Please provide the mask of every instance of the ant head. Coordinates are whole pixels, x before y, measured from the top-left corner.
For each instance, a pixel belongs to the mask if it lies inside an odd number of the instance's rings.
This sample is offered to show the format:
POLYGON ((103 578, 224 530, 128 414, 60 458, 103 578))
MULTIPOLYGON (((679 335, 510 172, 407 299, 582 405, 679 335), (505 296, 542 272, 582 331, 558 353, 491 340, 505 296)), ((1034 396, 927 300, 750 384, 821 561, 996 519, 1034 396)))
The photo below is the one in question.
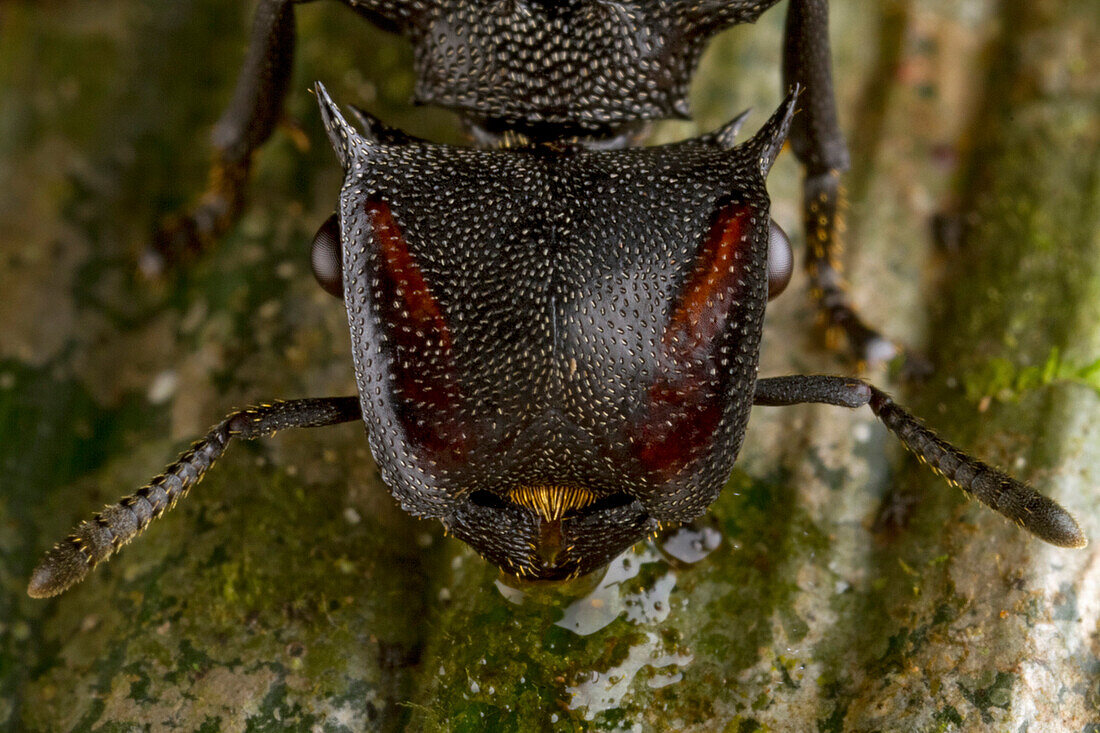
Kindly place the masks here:
MULTIPOLYGON (((703 512, 719 494, 739 449, 752 402, 764 309, 768 298, 769 202, 764 183, 790 122, 795 96, 752 139, 736 146, 732 126, 695 140, 648 149, 550 151, 540 146, 492 151, 434 145, 418 141, 383 142, 353 129, 319 87, 329 133, 347 172, 336 226, 343 298, 348 314, 357 382, 372 452, 395 498, 412 514, 435 518, 508 573, 541 580, 568 577, 600 567, 664 522, 685 521, 703 512)), ((335 236, 327 225, 323 242, 335 236)))

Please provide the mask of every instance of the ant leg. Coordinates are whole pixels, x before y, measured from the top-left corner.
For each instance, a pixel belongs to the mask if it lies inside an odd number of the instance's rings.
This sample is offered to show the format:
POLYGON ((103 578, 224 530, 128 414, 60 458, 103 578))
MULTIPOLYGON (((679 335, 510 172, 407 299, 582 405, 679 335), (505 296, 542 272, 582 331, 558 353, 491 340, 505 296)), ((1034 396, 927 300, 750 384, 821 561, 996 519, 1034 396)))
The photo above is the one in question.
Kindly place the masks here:
POLYGON ((27 593, 34 598, 50 597, 61 593, 84 578, 98 563, 107 559, 187 494, 190 488, 199 482, 208 468, 224 453, 232 438, 251 439, 273 435, 278 430, 295 427, 319 427, 361 419, 359 396, 304 399, 261 404, 232 413, 215 426, 147 485, 76 526, 70 535, 47 552, 32 574, 27 593))
POLYGON ((1026 484, 965 453, 940 438, 917 418, 892 400, 888 395, 862 380, 842 377, 798 375, 757 380, 754 398, 754 405, 780 406, 808 403, 823 403, 854 408, 869 404, 874 413, 920 461, 951 483, 1044 541, 1062 547, 1081 548, 1088 542, 1073 517, 1056 502, 1042 495, 1026 484))
POLYGON ((151 275, 159 274, 165 268, 207 250, 234 225, 244 208, 246 187, 253 153, 270 137, 280 118, 291 72, 295 42, 293 0, 260 0, 255 16, 249 48, 230 104, 214 127, 212 141, 215 151, 206 191, 185 212, 170 214, 163 219, 154 235, 153 246, 143 259, 142 269, 151 275))
POLYGON ((806 403, 821 403, 852 408, 857 408, 867 404, 871 399, 871 387, 860 379, 819 375, 798 375, 794 376, 757 379, 753 404, 761 406, 787 406, 806 403))
POLYGON ((824 322, 827 340, 831 344, 841 332, 846 338, 850 353, 860 363, 881 363, 892 358, 898 351, 891 342, 863 322, 850 303, 840 261, 844 203, 839 176, 850 167, 848 151, 837 120, 828 35, 828 0, 790 0, 786 22, 783 65, 784 84, 788 89, 797 84, 804 90, 799 97, 800 112, 792 122, 789 137, 793 150, 805 169, 803 189, 803 208, 807 249, 806 268, 810 277, 810 291, 824 322))

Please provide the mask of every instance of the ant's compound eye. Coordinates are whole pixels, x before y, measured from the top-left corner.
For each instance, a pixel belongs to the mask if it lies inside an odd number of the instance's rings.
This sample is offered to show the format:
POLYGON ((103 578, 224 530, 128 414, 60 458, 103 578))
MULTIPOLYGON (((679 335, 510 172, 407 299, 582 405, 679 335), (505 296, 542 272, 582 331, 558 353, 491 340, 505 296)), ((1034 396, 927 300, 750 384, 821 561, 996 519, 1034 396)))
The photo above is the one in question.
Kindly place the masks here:
POLYGON ((769 220, 768 263, 768 299, 772 300, 785 290, 791 278, 793 267, 793 256, 789 238, 780 226, 773 220, 769 220))
POLYGON ((311 247, 311 266, 314 276, 324 290, 338 298, 343 299, 342 264, 342 249, 338 214, 334 213, 324 222, 315 235, 311 247))

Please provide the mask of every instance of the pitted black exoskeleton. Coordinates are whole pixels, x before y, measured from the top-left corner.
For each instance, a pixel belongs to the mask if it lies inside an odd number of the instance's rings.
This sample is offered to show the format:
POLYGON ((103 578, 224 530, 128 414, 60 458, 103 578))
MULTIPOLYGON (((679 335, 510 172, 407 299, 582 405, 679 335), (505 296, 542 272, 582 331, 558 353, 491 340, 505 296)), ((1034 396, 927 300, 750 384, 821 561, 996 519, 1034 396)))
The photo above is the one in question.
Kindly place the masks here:
MULTIPOLYGON (((1050 499, 942 441, 878 389, 858 379, 823 376, 756 377, 765 303, 782 289, 790 270, 786 239, 770 218, 765 179, 791 128, 804 115, 796 141, 824 161, 831 155, 813 115, 814 91, 796 86, 762 129, 741 145, 734 142, 741 120, 694 140, 652 148, 603 149, 640 120, 677 112, 702 39, 722 25, 751 18, 772 3, 679 4, 547 3, 464 4, 432 9, 421 3, 364 8, 417 39, 421 97, 465 109, 481 140, 508 139, 501 149, 442 146, 411 138, 356 110, 360 130, 349 124, 321 85, 317 91, 326 128, 346 174, 338 211, 319 231, 311 254, 318 279, 347 308, 358 396, 268 403, 230 415, 146 487, 96 515, 48 552, 31 579, 31 596, 60 594, 137 534, 192 487, 235 437, 252 439, 289 427, 314 427, 361 419, 385 481, 404 510, 435 519, 508 574, 533 579, 562 579, 593 571, 659 527, 696 518, 717 498, 741 447, 751 406, 816 402, 871 409, 907 447, 956 485, 1051 544, 1079 548, 1087 541, 1071 516, 1050 499), (614 88, 617 49, 653 50, 655 66, 614 88), (588 17, 598 42, 553 41, 537 29, 588 17), (486 32, 506 51, 494 63, 474 53, 486 32), (517 15, 545 18, 528 36, 514 36, 517 15), (592 67, 591 49, 609 48, 610 64, 592 67), (495 83, 485 68, 515 68, 495 83)), ((811 47, 799 25, 821 28, 823 4, 793 1, 795 52, 811 47)), ((258 26, 288 14, 287 3, 262 2, 258 26)), ((794 54, 796 69, 816 68, 794 54)))
POLYGON ((654 148, 601 151, 562 147, 487 151, 410 142, 384 143, 359 134, 342 117, 321 87, 319 93, 327 125, 347 172, 339 213, 344 284, 357 381, 373 453, 395 497, 414 514, 433 517, 507 571, 527 577, 558 578, 598 568, 661 524, 697 517, 715 500, 731 470, 748 418, 768 288, 769 205, 764 183, 793 113, 794 95, 752 141, 734 147, 732 127, 702 139, 654 148))
MULTIPOLYGON (((691 115, 687 95, 691 78, 708 40, 732 25, 756 22, 777 0, 343 0, 352 10, 385 29, 401 34, 413 44, 416 80, 412 101, 457 111, 475 143, 482 146, 572 140, 594 148, 619 147, 640 142, 650 121, 691 115)), ((889 341, 864 324, 850 304, 838 263, 842 193, 839 176, 849 167, 848 152, 837 121, 830 62, 827 0, 790 0, 787 15, 783 62, 784 86, 803 88, 790 136, 791 145, 805 169, 804 218, 807 245, 805 267, 810 277, 810 289, 830 341, 846 338, 851 355, 859 362, 884 362, 896 352, 889 341)), ((154 262, 175 259, 208 246, 233 224, 244 204, 244 189, 253 153, 270 136, 279 120, 289 80, 295 40, 294 13, 310 0, 259 0, 248 53, 232 101, 213 131, 215 156, 210 189, 186 215, 170 217, 157 233, 154 262)))

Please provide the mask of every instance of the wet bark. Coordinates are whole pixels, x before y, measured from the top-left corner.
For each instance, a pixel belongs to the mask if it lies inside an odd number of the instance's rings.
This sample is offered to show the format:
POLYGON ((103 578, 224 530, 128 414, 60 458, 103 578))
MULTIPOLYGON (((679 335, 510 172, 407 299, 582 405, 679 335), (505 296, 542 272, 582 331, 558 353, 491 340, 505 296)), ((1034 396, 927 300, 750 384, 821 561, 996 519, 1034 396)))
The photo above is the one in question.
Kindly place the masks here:
MULTIPOLYGON (((412 79, 409 49, 331 3, 304 6, 290 110, 311 143, 303 150, 286 129, 262 152, 244 220, 215 252, 165 281, 147 284, 135 269, 157 216, 188 201, 204 184, 208 131, 228 99, 250 20, 216 0, 164 3, 119 0, 95 5, 5 3, 0 15, 0 512, 0 726, 31 730, 207 729, 624 730, 1081 730, 1100 725, 1096 643, 1100 385, 1100 12, 1089 2, 834 2, 833 29, 842 117, 852 148, 849 278, 867 320, 928 355, 936 370, 923 384, 903 383, 887 372, 868 375, 952 441, 1032 482, 1072 510, 1095 543, 1081 552, 1048 548, 948 487, 906 456, 868 412, 824 407, 756 408, 743 455, 723 497, 699 524, 621 557, 595 587, 510 589, 476 554, 396 509, 371 463, 360 425, 291 432, 255 445, 234 446, 187 499, 75 590, 47 603, 25 597, 26 580, 40 554, 89 513, 140 486, 230 408, 266 399, 343 394, 354 391, 343 312, 309 277, 308 241, 335 205, 340 176, 306 86, 321 78, 335 94, 425 138, 458 140, 450 119, 403 106, 412 79), (948 247, 932 245, 929 221, 950 210, 948 247)), ((723 37, 706 56, 695 92, 699 126, 711 129, 751 104, 758 124, 778 101, 781 11, 723 37)), ((815 336, 802 275, 769 309, 760 374, 849 371, 815 336)), ((798 231, 798 170, 785 155, 771 178, 775 217, 793 234, 798 231)), ((694 130, 680 123, 658 129, 656 140, 681 138, 694 130)))

